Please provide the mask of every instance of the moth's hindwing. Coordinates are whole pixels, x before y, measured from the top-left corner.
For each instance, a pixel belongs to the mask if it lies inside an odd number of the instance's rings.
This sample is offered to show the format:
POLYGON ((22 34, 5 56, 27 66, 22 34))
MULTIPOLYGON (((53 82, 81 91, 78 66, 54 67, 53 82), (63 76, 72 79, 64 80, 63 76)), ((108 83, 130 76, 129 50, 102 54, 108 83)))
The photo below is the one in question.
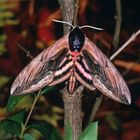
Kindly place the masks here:
POLYGON ((65 58, 68 51, 68 38, 69 37, 65 36, 59 40, 53 45, 49 47, 42 52, 36 57, 23 69, 15 80, 11 88, 11 94, 14 95, 19 95, 33 92, 38 90, 48 85, 53 82, 55 75, 55 71, 59 66, 61 61, 65 58))
POLYGON ((84 58, 90 70, 91 76, 92 74, 92 79, 94 86, 104 94, 109 97, 113 99, 122 103, 129 104, 131 103, 131 96, 127 86, 125 82, 122 77, 118 71, 106 56, 93 44, 90 40, 86 38, 85 40, 85 44, 82 51, 83 55, 84 58))

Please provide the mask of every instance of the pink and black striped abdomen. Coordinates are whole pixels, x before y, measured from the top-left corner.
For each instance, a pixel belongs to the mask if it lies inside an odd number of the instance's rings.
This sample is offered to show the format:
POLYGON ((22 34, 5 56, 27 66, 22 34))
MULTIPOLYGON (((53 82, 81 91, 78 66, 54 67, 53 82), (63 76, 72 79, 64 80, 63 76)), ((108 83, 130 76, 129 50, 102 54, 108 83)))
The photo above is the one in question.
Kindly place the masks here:
POLYGON ((70 94, 72 94, 78 85, 82 84, 87 88, 91 90, 93 90, 96 88, 93 86, 92 77, 90 74, 89 69, 85 62, 85 61, 80 53, 77 57, 77 60, 76 58, 74 59, 72 55, 69 52, 66 57, 60 65, 60 66, 57 70, 56 68, 54 80, 50 85, 50 86, 55 85, 62 82, 66 81, 67 85, 67 88, 70 94))

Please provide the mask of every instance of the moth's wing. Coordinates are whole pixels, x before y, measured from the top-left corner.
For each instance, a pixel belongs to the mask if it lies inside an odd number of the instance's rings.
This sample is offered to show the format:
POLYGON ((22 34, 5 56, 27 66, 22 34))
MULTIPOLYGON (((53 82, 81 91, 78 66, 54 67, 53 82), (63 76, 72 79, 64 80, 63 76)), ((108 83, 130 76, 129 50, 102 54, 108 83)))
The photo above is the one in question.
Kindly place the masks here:
POLYGON ((93 83, 96 88, 104 94, 109 97, 119 102, 126 104, 130 104, 131 102, 131 96, 128 88, 125 82, 122 77, 118 71, 107 57, 97 48, 95 44, 93 44, 87 37, 85 40, 85 44, 83 48, 83 56, 90 70, 91 74, 93 78, 93 83))
POLYGON ((68 39, 67 35, 66 35, 55 43, 55 44, 49 47, 43 51, 37 56, 23 69, 15 80, 11 88, 11 94, 14 95, 19 95, 33 92, 38 90, 48 85, 53 81, 55 73, 55 68, 56 70, 58 66, 59 67, 60 62, 64 59, 68 51, 68 39))

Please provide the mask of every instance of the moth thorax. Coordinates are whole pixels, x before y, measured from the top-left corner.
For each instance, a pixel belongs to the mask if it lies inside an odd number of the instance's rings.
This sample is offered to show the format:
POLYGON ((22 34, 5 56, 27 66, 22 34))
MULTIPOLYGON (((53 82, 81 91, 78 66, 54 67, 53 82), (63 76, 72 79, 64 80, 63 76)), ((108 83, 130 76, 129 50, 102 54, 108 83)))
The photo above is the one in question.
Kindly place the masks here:
POLYGON ((85 38, 84 34, 83 33, 79 27, 78 26, 76 27, 70 32, 69 37, 69 43, 70 49, 72 52, 76 51, 80 52, 84 44, 85 38))

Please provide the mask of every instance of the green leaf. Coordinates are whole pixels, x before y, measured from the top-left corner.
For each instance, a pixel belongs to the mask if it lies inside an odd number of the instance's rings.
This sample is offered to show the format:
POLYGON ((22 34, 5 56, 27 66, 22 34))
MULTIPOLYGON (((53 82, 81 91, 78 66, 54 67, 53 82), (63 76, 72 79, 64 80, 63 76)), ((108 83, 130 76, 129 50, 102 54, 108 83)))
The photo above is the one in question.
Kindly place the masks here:
POLYGON ((71 122, 67 122, 66 127, 65 139, 68 140, 73 140, 73 132, 72 127, 70 123, 71 122))
POLYGON ((79 140, 97 140, 98 130, 98 122, 94 122, 96 123, 90 123, 88 126, 80 136, 79 140))
POLYGON ((24 110, 26 109, 22 110, 13 115, 8 118, 8 119, 22 124, 24 120, 26 111, 24 110))
POLYGON ((5 119, 6 120, 2 120, 0 123, 1 128, 2 127, 5 132, 19 136, 21 131, 21 125, 20 124, 16 122, 11 120, 5 119))
POLYGON ((52 133, 50 137, 50 140, 62 140, 62 136, 61 138, 60 133, 57 129, 53 128, 52 133))
POLYGON ((32 128, 38 130, 42 135, 47 136, 48 136, 49 132, 49 128, 50 129, 47 125, 47 128, 44 124, 37 122, 33 124, 28 126, 28 128, 32 128))
MULTIPOLYGON (((10 79, 9 77, 0 75, 0 88, 4 86, 10 79)), ((0 50, 1 51, 1 47, 0 50)), ((1 52, 0 53, 1 55, 1 52)))
POLYGON ((7 112, 9 112, 13 110, 14 108, 25 96, 10 96, 8 100, 8 102, 6 106, 7 112))
POLYGON ((25 133, 23 137, 23 140, 35 140, 35 138, 31 135, 27 133, 25 133))
POLYGON ((50 140, 62 140, 57 130, 50 125, 46 123, 40 122, 35 122, 35 123, 28 126, 28 129, 31 128, 38 130, 42 135, 46 137, 50 140))

